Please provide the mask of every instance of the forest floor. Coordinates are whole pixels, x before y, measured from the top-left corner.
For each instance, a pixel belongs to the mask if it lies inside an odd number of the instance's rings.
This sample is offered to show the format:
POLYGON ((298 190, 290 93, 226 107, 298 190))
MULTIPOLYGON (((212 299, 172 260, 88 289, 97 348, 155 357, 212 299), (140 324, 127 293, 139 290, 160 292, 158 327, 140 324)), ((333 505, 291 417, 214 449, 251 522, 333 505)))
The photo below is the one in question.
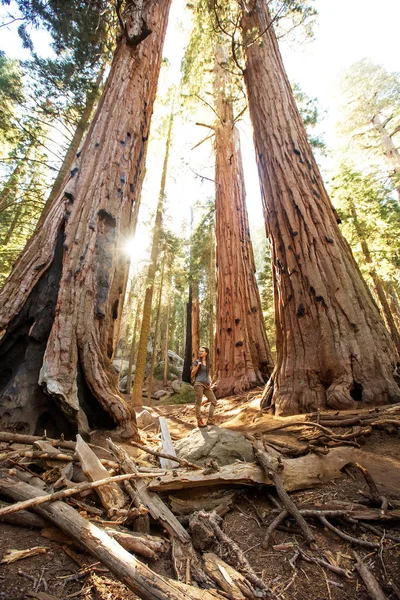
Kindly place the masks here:
MULTIPOLYGON (((366 530, 360 533, 360 527, 339 521, 339 529, 355 537, 379 543, 379 550, 356 547, 321 525, 317 520, 309 522, 316 539, 313 551, 308 548, 296 524, 288 520, 285 526, 274 532, 269 547, 264 550, 262 543, 276 503, 274 488, 237 486, 234 490, 234 503, 223 519, 222 530, 240 547, 256 574, 274 590, 274 598, 281 600, 366 600, 371 597, 355 571, 354 549, 358 553, 379 582, 388 600, 400 600, 400 520, 390 523, 390 534, 396 539, 388 540, 386 529, 380 528, 381 536, 366 530), (308 562, 299 556, 299 549, 349 571, 350 576, 345 578, 313 562, 308 562)), ((59 542, 43 537, 40 531, 2 523, 0 527, 0 559, 10 549, 24 549, 39 546, 46 548, 46 552, 11 564, 0 564, 0 600, 24 600, 30 598, 45 600, 76 598, 83 600, 131 600, 138 598, 90 556, 82 553, 66 540, 59 542)), ((216 415, 216 424, 220 427, 258 436, 273 426, 289 420, 259 413, 259 391, 250 394, 219 400, 216 415)), ((360 471, 353 469, 344 472, 341 477, 314 488, 290 493, 295 504, 320 504, 336 502, 365 503, 366 483, 360 471)), ((195 426, 194 406, 190 404, 152 406, 152 411, 166 417, 173 441, 185 437, 195 426)), ((390 457, 400 461, 400 446, 399 429, 389 430, 373 429, 372 434, 362 439, 362 449, 376 457, 390 457)), ((381 474, 379 481, 380 492, 396 507, 400 507, 400 491, 393 473, 389 471, 381 474)), ((167 552, 157 561, 142 559, 153 570, 168 577, 175 577, 171 555, 167 552)), ((215 493, 215 489, 196 488, 196 498, 201 500, 215 493)), ((282 439, 297 444, 296 432, 280 431, 282 439)), ((153 434, 143 431, 143 441, 149 443, 153 434)), ((155 522, 152 530, 158 535, 165 533, 155 522)), ((100 443, 107 435, 99 434, 95 443, 100 443)), ((293 422, 303 420, 303 416, 290 418, 293 422)), ((124 444, 131 454, 135 454, 133 447, 124 444)), ((334 431, 346 432, 348 427, 334 431)), ((168 496, 164 494, 163 499, 168 502, 168 496)))

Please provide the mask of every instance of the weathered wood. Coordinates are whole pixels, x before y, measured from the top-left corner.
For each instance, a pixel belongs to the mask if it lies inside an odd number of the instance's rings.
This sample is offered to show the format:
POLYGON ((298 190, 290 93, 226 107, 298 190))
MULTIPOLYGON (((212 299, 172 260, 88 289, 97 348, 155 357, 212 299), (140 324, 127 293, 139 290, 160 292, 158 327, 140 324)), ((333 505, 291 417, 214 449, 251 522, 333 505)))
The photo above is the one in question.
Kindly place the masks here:
MULTIPOLYGON (((131 555, 105 532, 83 518, 73 508, 62 502, 56 502, 45 506, 36 506, 35 511, 48 519, 56 525, 64 532, 76 539, 89 552, 104 564, 118 579, 124 583, 143 600, 195 600, 199 599, 210 600, 221 596, 209 594, 206 590, 201 590, 202 597, 190 586, 176 586, 175 582, 159 575, 131 555)), ((36 488, 0 473, 0 493, 5 494, 16 500, 27 500, 35 499, 41 492, 36 488)))
POLYGON ((357 561, 356 568, 364 584, 367 589, 370 596, 373 600, 387 600, 387 596, 383 592, 378 582, 374 576, 360 557, 355 551, 354 555, 357 561))
MULTIPOLYGON (((160 522, 170 534, 173 537, 178 537, 182 543, 186 543, 190 541, 190 536, 158 495, 148 490, 148 480, 144 479, 135 483, 131 483, 137 495, 138 501, 148 509, 152 517, 160 522)), ((122 470, 126 473, 137 473, 137 468, 132 460, 122 448, 115 444, 110 440, 108 440, 109 446, 120 462, 122 470)))
MULTIPOLYGON (((161 435, 162 451, 163 455, 176 456, 176 452, 169 431, 167 422, 165 418, 160 416, 159 420, 161 435)), ((161 468, 169 469, 176 468, 180 464, 168 458, 160 457, 161 468)))
POLYGON ((45 437, 35 436, 31 435, 19 434, 8 432, 0 431, 0 442, 16 443, 25 444, 32 444, 39 440, 45 440, 53 446, 56 447, 69 448, 67 449, 75 450, 75 442, 62 439, 56 440, 45 437))
POLYGON ((42 495, 38 493, 37 497, 18 503, 0 509, 0 519, 4 516, 48 502, 54 502, 80 493, 85 490, 94 489, 104 485, 112 484, 130 479, 148 477, 148 475, 140 474, 125 474, 112 477, 108 477, 102 480, 87 483, 77 484, 75 487, 62 490, 49 494, 42 495))
MULTIPOLYGON (((31 513, 27 511, 21 511, 15 514, 4 515, 0 517, 0 521, 6 523, 20 527, 26 527, 30 528, 41 529, 47 526, 47 522, 39 516, 31 513)), ((6 502, 0 501, 0 509, 9 506, 6 502)))
POLYGON ((234 493, 233 493, 217 498, 208 497, 199 499, 195 498, 182 499, 169 494, 169 498, 171 509, 175 514, 182 515, 189 515, 196 511, 203 510, 209 511, 213 510, 222 517, 229 510, 233 503, 234 493))
MULTIPOLYGON (((320 455, 312 454, 292 459, 283 458, 282 462, 284 469, 282 474, 284 487, 288 491, 311 488, 329 481, 342 475, 341 470, 345 464, 355 459, 362 462, 362 458, 357 454, 354 448, 332 448, 327 455, 320 455)), ((252 463, 236 463, 229 465, 221 466, 219 471, 205 475, 201 471, 190 473, 176 468, 175 475, 167 473, 149 483, 149 490, 156 491, 164 491, 211 485, 218 485, 227 483, 241 485, 273 485, 272 480, 266 476, 260 467, 252 463)))
POLYGON ((244 576, 238 572, 232 567, 226 563, 215 554, 211 553, 204 553, 203 558, 203 562, 205 571, 225 592, 230 600, 245 600, 245 597, 235 583, 236 580, 244 582, 246 581, 244 576))
POLYGON ((133 441, 130 441, 131 445, 161 459, 168 459, 168 464, 173 464, 173 467, 163 465, 161 462, 162 468, 166 469, 176 467, 178 463, 183 467, 187 467, 192 468, 196 470, 200 470, 204 467, 202 467, 184 459, 178 458, 175 454, 167 454, 163 452, 159 452, 155 450, 143 445, 133 441))
POLYGON ((261 465, 267 475, 273 480, 279 497, 282 503, 288 512, 295 519, 301 530, 308 544, 312 544, 315 540, 315 537, 299 510, 289 496, 285 488, 282 479, 281 470, 285 467, 274 458, 270 456, 260 448, 255 445, 253 445, 254 452, 256 459, 261 465))
MULTIPOLYGON (((83 472, 90 481, 94 481, 103 480, 109 476, 108 472, 94 453, 84 441, 78 433, 76 445, 76 453, 80 460, 83 472)), ((127 503, 127 499, 118 484, 110 483, 110 485, 103 486, 96 488, 97 493, 103 506, 108 512, 113 509, 117 509, 121 508, 127 503)))
POLYGON ((142 535, 115 530, 109 527, 104 530, 114 539, 127 551, 139 554, 151 560, 158 560, 159 558, 158 554, 166 551, 168 546, 167 542, 161 538, 146 535, 142 535))

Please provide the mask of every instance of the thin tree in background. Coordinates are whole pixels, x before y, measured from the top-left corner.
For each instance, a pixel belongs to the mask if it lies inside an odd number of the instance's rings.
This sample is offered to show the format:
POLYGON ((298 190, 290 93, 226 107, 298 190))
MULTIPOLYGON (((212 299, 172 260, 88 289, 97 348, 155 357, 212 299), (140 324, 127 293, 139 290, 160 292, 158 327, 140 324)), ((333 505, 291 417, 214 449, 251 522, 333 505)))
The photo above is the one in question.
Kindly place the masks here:
POLYGON ((67 182, 17 262, 0 295, 1 369, 2 427, 14 427, 16 423, 31 433, 43 431, 72 435, 75 431, 86 431, 93 425, 117 426, 122 435, 137 437, 134 415, 117 391, 117 378, 111 363, 129 264, 128 260, 119 250, 131 232, 133 207, 139 202, 142 171, 171 0, 145 1, 138 6, 128 2, 120 16, 122 30, 105 88, 81 151, 67 182))
POLYGON ((363 280, 348 245, 340 233, 335 212, 331 204, 314 158, 286 76, 267 6, 262 0, 253 0, 243 8, 241 21, 246 64, 244 74, 253 126, 257 161, 261 185, 265 220, 272 251, 277 333, 277 364, 264 395, 263 406, 273 406, 277 414, 293 414, 325 407, 336 409, 352 408, 362 404, 380 404, 400 400, 400 391, 393 378, 392 365, 396 358, 395 349, 368 288, 363 280))
POLYGON ((143 309, 141 329, 137 355, 135 375, 131 398, 132 406, 143 406, 142 392, 145 376, 145 372, 147 356, 147 345, 150 332, 152 303, 154 288, 154 282, 157 269, 157 265, 159 254, 159 248, 162 226, 162 221, 166 191, 166 184, 169 158, 172 139, 172 133, 174 117, 174 102, 173 102, 169 119, 160 187, 153 234, 150 262, 148 269, 143 309))
POLYGON ((165 266, 165 262, 162 263, 161 273, 159 287, 159 292, 156 311, 156 315, 154 329, 154 336, 152 352, 151 356, 150 369, 148 381, 148 393, 147 397, 148 405, 151 405, 151 396, 152 392, 153 382, 155 363, 157 355, 158 350, 159 334, 160 318, 161 306, 163 291, 164 278, 165 266))

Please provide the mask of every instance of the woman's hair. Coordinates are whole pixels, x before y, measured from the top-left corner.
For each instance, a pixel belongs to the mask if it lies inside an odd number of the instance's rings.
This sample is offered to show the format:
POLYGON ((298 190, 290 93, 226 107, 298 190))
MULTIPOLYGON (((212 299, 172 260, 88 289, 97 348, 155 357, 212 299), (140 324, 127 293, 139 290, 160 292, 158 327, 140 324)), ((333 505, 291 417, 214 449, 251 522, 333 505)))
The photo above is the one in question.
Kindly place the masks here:
POLYGON ((200 346, 200 348, 202 348, 205 350, 206 354, 206 369, 207 375, 209 375, 210 369, 210 363, 209 352, 209 348, 205 346, 200 346))

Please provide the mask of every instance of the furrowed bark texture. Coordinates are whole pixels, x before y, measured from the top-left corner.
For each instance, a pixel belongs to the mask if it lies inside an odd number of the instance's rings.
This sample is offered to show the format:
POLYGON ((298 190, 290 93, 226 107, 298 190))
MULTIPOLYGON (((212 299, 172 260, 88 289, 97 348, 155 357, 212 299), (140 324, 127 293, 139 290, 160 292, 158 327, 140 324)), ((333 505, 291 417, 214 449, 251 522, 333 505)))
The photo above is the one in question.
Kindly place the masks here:
POLYGON ((216 397, 222 397, 241 392, 262 384, 268 379, 273 367, 273 361, 267 339, 260 298, 255 275, 255 266, 245 202, 245 190, 239 134, 234 125, 233 109, 231 103, 228 99, 225 81, 225 72, 221 66, 217 65, 215 90, 217 95, 216 105, 219 118, 215 125, 215 141, 216 163, 215 171, 216 189, 216 225, 217 301, 217 315, 214 366, 214 377, 216 381, 216 397))
POLYGON ((12 335, 15 360, 0 371, 1 414, 3 427, 14 427, 16 423, 27 432, 38 432, 40 428, 40 414, 32 421, 31 398, 44 395, 40 387, 53 398, 49 404, 59 406, 72 424, 72 429, 83 431, 88 428, 88 414, 92 425, 98 426, 98 412, 120 428, 122 434, 135 435, 137 430, 131 410, 117 393, 116 376, 111 366, 115 325, 119 319, 129 264, 121 249, 134 224, 131 217, 139 200, 141 177, 170 4, 170 0, 143 3, 144 20, 152 31, 139 45, 129 44, 123 36, 118 44, 107 83, 81 152, 66 184, 17 262, 0 295, 0 333, 3 337, 0 352, 9 354, 12 335), (35 355, 36 372, 32 372, 28 383, 23 371, 28 360, 27 349, 37 343, 42 344, 40 352, 35 355), (52 295, 43 303, 37 291, 48 272, 56 282, 52 295), (43 316, 50 332, 36 331, 43 316), (56 259, 55 247, 61 235, 61 260, 56 259), (24 323, 16 325, 24 309, 27 313, 24 323), (35 310, 25 308, 34 298, 35 310), (27 387, 31 387, 30 396, 25 393, 27 387))
POLYGON ((248 11, 243 13, 242 24, 247 43, 252 31, 265 32, 256 42, 247 44, 245 78, 253 127, 257 161, 262 190, 264 214, 272 252, 277 333, 277 363, 264 398, 266 404, 272 404, 279 415, 310 411, 325 406, 334 409, 352 408, 357 404, 372 403, 381 404, 400 400, 400 390, 393 380, 391 363, 395 358, 395 349, 374 301, 362 277, 349 248, 338 228, 335 215, 313 155, 287 79, 265 2, 253 0, 248 11))

